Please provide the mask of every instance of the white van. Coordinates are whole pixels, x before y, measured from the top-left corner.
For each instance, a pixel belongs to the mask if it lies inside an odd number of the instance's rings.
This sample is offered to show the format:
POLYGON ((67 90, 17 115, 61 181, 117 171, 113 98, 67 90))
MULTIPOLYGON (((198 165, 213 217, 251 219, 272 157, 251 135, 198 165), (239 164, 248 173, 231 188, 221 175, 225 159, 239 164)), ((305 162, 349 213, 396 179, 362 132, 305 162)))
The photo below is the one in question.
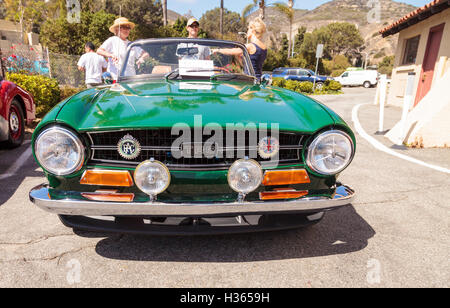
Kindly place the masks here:
POLYGON ((341 76, 334 78, 335 80, 339 82, 344 86, 364 86, 365 88, 369 88, 373 86, 376 86, 378 82, 379 76, 378 72, 374 70, 356 70, 354 71, 348 71, 344 72, 341 76))

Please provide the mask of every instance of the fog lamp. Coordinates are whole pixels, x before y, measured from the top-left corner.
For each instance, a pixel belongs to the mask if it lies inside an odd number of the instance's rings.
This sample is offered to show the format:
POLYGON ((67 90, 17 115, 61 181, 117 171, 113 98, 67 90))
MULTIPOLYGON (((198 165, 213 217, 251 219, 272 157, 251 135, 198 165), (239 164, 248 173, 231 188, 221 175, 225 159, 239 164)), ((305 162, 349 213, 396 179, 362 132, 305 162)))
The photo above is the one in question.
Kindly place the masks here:
POLYGON ((149 195, 154 199, 156 195, 160 194, 166 190, 170 183, 171 178, 170 173, 167 167, 162 163, 158 161, 152 159, 144 162, 139 165, 136 169, 134 175, 135 183, 139 189, 149 195))
POLYGON ((228 182, 231 188, 235 191, 244 195, 249 193, 257 189, 261 184, 263 176, 262 169, 259 163, 254 160, 250 159, 240 159, 233 163, 228 172, 228 182))

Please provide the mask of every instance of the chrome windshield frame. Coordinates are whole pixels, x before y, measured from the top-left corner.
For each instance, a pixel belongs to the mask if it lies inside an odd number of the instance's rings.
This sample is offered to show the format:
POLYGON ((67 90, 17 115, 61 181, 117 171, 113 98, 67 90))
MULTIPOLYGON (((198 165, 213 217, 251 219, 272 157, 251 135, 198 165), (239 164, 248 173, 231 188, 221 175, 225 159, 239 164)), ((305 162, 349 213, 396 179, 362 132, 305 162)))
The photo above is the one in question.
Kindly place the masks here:
MULTIPOLYGON (((125 79, 131 78, 124 76, 126 69, 126 65, 128 62, 130 51, 133 47, 141 47, 146 44, 153 43, 192 43, 202 44, 202 43, 206 45, 211 44, 229 44, 230 48, 234 48, 238 47, 242 49, 246 64, 247 68, 246 68, 250 74, 249 76, 255 78, 255 74, 247 49, 245 45, 241 43, 233 41, 222 40, 204 39, 178 38, 160 38, 156 39, 143 39, 135 41, 129 44, 127 48, 127 54, 123 65, 120 70, 120 74, 118 78, 118 83, 125 79)), ((130 76, 134 79, 147 78, 155 78, 155 75, 140 75, 143 77, 137 76, 130 76)))

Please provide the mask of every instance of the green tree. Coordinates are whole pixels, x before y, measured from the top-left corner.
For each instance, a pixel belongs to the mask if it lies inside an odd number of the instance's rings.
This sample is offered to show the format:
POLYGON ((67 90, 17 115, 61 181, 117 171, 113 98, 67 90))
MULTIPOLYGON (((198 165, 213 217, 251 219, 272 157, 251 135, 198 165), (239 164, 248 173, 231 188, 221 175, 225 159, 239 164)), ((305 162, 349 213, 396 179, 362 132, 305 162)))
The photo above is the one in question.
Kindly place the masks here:
POLYGON ((391 76, 393 70, 395 57, 393 56, 385 56, 382 61, 379 65, 379 66, 378 70, 380 74, 386 74, 389 76, 391 76))
POLYGON ((69 23, 64 15, 56 19, 49 19, 42 25, 41 34, 41 43, 48 48, 52 52, 64 54, 79 55, 84 53, 84 46, 87 41, 91 41, 98 47, 109 37, 112 35, 108 29, 113 23, 117 16, 101 11, 94 13, 88 11, 81 13, 81 23, 69 23))
POLYGON ((304 36, 303 43, 300 48, 300 52, 304 54, 315 54, 316 50, 318 44, 324 44, 324 58, 331 59, 340 54, 343 54, 349 57, 355 56, 362 47, 364 43, 359 31, 354 24, 347 23, 332 23, 316 29, 311 33, 305 33, 304 36))
POLYGON ((17 22, 22 24, 24 32, 39 32, 40 28, 40 24, 45 20, 46 16, 46 3, 42 0, 4 0, 5 14, 6 19, 17 22))
MULTIPOLYGON (((238 32, 246 31, 241 22, 241 17, 238 13, 234 12, 224 9, 224 15, 223 20, 224 24, 223 29, 224 37, 229 37, 229 36, 238 38, 238 32)), ((215 8, 204 13, 200 19, 200 23, 202 30, 206 31, 210 37, 215 38, 220 38, 221 36, 220 29, 218 32, 217 25, 217 21, 220 20, 220 8, 215 8)))
POLYGON ((328 48, 332 56, 340 54, 352 55, 358 52, 359 48, 363 46, 364 40, 361 35, 356 25, 350 23, 344 22, 340 23, 332 23, 326 26, 327 30, 331 33, 329 35, 328 48))
POLYGON ((294 50, 295 53, 299 53, 301 48, 301 46, 303 43, 304 37, 306 33, 307 29, 307 28, 303 26, 299 28, 298 27, 298 31, 295 37, 295 41, 294 50))
POLYGON ((136 27, 130 36, 130 40, 134 40, 134 39, 158 37, 159 31, 163 24, 163 15, 161 2, 158 0, 123 0, 119 1, 111 0, 105 0, 105 12, 118 16, 121 12, 121 16, 128 18, 131 21, 136 23, 136 27))

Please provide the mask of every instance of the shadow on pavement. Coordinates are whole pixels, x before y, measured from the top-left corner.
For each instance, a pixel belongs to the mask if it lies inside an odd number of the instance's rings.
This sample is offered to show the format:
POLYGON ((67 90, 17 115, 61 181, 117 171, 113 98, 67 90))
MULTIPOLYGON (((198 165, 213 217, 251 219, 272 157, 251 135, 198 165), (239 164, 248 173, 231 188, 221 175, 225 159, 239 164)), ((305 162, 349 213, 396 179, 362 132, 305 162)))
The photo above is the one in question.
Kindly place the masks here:
POLYGON ((25 162, 19 168, 15 173, 7 177, 3 177, 7 172, 9 167, 13 165, 16 161, 30 146, 29 142, 28 144, 21 145, 21 147, 14 149, 7 149, 1 148, 0 155, 0 208, 12 197, 22 183, 26 177, 43 177, 43 172, 35 171, 38 167, 34 160, 31 154, 25 162))
MULTIPOLYGON (((309 228, 286 231, 233 235, 188 237, 151 237, 127 235, 121 236, 115 235, 99 241, 96 247, 96 251, 99 255, 110 259, 140 261, 196 262, 247 262, 273 260, 294 259, 343 254, 364 249, 367 245, 370 238, 374 236, 375 232, 362 217, 357 214, 353 206, 347 206, 335 211, 329 212, 320 223, 309 228)), ((85 232, 77 232, 78 236, 89 237, 100 236, 100 234, 85 232)))

